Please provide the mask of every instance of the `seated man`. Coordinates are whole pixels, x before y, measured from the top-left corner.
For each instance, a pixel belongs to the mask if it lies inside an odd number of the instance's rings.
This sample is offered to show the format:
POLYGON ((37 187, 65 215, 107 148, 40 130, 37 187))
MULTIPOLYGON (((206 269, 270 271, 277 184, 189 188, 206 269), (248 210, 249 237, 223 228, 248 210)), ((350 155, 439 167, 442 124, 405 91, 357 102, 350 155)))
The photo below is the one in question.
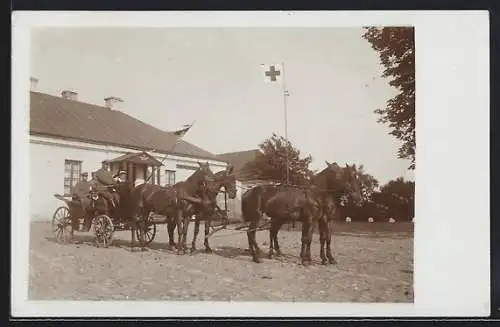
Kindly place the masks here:
MULTIPOLYGON (((75 185, 72 190, 72 200, 76 203, 80 202, 80 204, 84 219, 84 230, 87 231, 90 227, 90 220, 88 216, 88 211, 92 206, 92 201, 90 197, 90 193, 91 187, 89 182, 85 180, 82 180, 75 185)), ((73 230, 79 230, 79 224, 78 219, 72 219, 72 226, 73 230)), ((79 216, 80 215, 76 215, 75 218, 79 216)))
POLYGON ((118 204, 118 198, 116 192, 111 190, 114 183, 111 173, 110 172, 102 168, 92 174, 92 179, 90 182, 92 189, 97 192, 110 204, 111 204, 112 208, 116 208, 118 204))

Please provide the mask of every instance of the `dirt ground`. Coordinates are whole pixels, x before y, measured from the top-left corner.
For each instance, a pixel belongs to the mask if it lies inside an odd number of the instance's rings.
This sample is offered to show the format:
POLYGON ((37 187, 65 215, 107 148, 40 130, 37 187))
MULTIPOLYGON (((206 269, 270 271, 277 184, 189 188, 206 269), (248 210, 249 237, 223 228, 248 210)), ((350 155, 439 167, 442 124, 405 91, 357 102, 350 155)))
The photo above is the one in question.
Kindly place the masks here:
MULTIPOLYGON (((245 233, 230 230, 217 233, 210 240, 214 253, 208 254, 203 251, 203 225, 198 237, 196 253, 180 256, 167 249, 167 235, 165 226, 159 226, 156 238, 147 251, 129 252, 130 232, 116 232, 114 244, 108 248, 98 248, 92 245, 92 235, 88 233, 76 234, 76 243, 63 245, 55 242, 48 223, 33 222, 31 226, 30 245, 29 300, 168 300, 261 301, 375 302, 413 302, 413 229, 411 223, 399 223, 395 224, 379 223, 372 224, 364 223, 339 224, 332 248, 338 264, 322 266, 319 260, 319 236, 315 235, 312 247, 313 265, 307 267, 301 266, 298 256, 300 249, 300 232, 283 229, 278 236, 283 256, 276 259, 264 259, 262 264, 254 264, 246 250, 248 244, 245 233)), ((268 231, 257 232, 257 240, 264 250, 268 249, 268 231)), ((188 237, 190 246, 193 223, 188 237)))

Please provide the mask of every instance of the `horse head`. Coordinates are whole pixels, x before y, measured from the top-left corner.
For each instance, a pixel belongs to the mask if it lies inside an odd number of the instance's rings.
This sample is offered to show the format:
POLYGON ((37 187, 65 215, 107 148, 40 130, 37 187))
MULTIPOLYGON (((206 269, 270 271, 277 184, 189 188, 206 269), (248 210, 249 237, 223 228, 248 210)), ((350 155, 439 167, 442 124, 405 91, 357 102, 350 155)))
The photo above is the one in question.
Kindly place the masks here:
POLYGON ((343 177, 345 188, 353 201, 354 201, 356 205, 360 205, 361 199, 361 185, 357 171, 354 165, 350 166, 346 163, 346 165, 343 169, 343 177))
POLYGON ((330 163, 326 160, 327 168, 320 173, 324 180, 324 185, 328 188, 340 193, 347 193, 357 205, 361 200, 361 188, 359 178, 354 165, 350 166, 346 163, 346 167, 341 167, 336 163, 330 163))
POLYGON ((234 170, 233 166, 228 166, 226 169, 215 174, 215 184, 217 184, 217 192, 221 189, 223 186, 227 194, 230 199, 235 199, 237 194, 236 182, 236 178, 232 171, 234 170))
POLYGON ((185 180, 182 184, 190 190, 189 192, 201 193, 205 193, 209 190, 209 186, 214 183, 215 179, 214 180, 214 175, 209 166, 208 162, 204 163, 198 162, 199 168, 190 176, 185 180))
POLYGON ((210 166, 208 162, 203 163, 199 162, 197 162, 199 166, 198 170, 192 175, 198 182, 204 183, 213 182, 214 180, 214 174, 210 168, 210 166))

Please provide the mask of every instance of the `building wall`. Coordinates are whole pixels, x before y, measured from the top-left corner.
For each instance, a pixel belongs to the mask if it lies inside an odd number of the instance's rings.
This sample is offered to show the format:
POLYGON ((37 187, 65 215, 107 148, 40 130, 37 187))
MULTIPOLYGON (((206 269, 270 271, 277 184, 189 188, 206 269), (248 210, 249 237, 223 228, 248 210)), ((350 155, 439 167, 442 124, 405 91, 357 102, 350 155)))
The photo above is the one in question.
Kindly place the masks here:
MULTIPOLYGON (((64 166, 65 160, 73 160, 82 161, 82 172, 88 172, 90 177, 90 173, 101 168, 102 161, 112 159, 128 152, 134 152, 134 150, 109 146, 102 146, 80 142, 75 142, 35 136, 30 136, 30 188, 29 192, 30 202, 30 215, 32 220, 50 220, 56 208, 65 204, 52 195, 64 193, 64 166)), ((192 174, 193 170, 176 168, 178 164, 189 165, 194 167, 198 166, 196 159, 176 156, 169 156, 162 163, 160 183, 165 186, 165 169, 176 170, 176 181, 182 181, 192 174)), ((214 161, 209 161, 212 170, 215 172, 225 169, 225 163, 214 161)), ((153 155, 161 161, 165 158, 161 153, 153 155)))

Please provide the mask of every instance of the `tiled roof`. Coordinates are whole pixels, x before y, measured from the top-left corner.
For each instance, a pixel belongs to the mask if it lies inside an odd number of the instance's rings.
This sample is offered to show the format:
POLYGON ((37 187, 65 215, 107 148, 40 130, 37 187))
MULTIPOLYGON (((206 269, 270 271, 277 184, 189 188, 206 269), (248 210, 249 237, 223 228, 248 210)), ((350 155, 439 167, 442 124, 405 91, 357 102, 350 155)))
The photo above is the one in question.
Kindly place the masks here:
POLYGON ((220 160, 213 154, 194 145, 182 140, 171 150, 177 138, 172 132, 163 131, 143 122, 120 111, 109 109, 105 107, 67 99, 37 92, 30 92, 30 134, 42 135, 109 145, 121 146, 134 149, 147 150, 155 149, 159 152, 210 160, 220 160))
POLYGON ((236 176, 240 179, 245 179, 248 177, 242 171, 244 166, 249 162, 253 161, 257 156, 261 154, 260 150, 256 149, 249 150, 236 152, 225 153, 219 154, 218 153, 217 158, 222 161, 227 162, 234 166, 236 176))

